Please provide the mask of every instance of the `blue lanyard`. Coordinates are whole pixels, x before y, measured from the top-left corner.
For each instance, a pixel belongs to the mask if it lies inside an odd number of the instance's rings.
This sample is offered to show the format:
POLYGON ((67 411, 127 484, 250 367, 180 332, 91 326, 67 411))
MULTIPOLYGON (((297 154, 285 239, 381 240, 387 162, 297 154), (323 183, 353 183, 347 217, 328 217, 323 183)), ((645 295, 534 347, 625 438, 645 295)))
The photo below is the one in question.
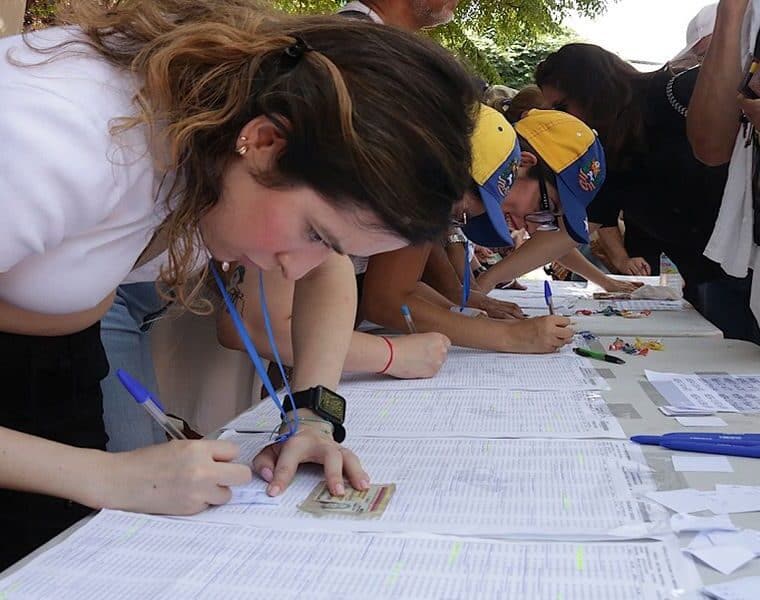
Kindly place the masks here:
POLYGON ((469 240, 465 242, 464 249, 464 271, 463 275, 462 298, 460 312, 464 312, 468 300, 470 295, 471 283, 471 270, 469 257, 470 253, 470 242, 469 240))
POLYGON ((263 278, 263 273, 259 270, 259 295, 264 318, 265 327, 270 345, 284 383, 287 397, 293 410, 291 419, 287 416, 264 365, 231 298, 213 261, 209 260, 209 266, 235 327, 246 350, 264 386, 280 413, 283 421, 287 423, 289 428, 287 432, 278 436, 275 441, 282 443, 297 432, 299 421, 290 387, 274 338, 271 326, 271 322, 266 302, 263 278))

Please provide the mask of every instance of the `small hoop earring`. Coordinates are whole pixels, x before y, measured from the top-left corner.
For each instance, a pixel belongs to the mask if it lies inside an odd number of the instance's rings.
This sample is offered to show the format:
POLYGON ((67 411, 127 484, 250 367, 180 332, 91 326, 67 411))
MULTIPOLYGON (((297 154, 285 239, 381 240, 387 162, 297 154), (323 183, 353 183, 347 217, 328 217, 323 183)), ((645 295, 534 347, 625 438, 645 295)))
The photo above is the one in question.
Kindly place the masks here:
POLYGON ((230 263, 225 261, 221 263, 221 268, 224 273, 228 272, 230 268, 230 263))

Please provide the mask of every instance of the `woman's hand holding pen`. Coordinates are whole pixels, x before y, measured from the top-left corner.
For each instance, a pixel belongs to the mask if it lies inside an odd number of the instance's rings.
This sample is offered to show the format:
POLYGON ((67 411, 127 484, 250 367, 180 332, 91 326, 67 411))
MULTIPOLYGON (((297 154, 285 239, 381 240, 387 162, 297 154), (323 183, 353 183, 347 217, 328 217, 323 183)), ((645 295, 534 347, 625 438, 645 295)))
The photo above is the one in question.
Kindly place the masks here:
POLYGON ((394 349, 394 357, 392 363, 386 372, 390 376, 398 378, 431 378, 438 372, 445 361, 451 344, 449 338, 442 334, 433 332, 409 335, 399 336, 391 338, 394 349))
POLYGON ((533 353, 550 353, 573 341, 574 331, 570 319, 560 316, 533 317, 522 321, 504 321, 504 325, 510 328, 508 333, 509 345, 504 351, 510 352, 533 353))
POLYGON ((230 486, 247 484, 252 478, 251 469, 246 465, 230 462, 238 456, 240 447, 228 441, 218 440, 176 440, 168 443, 155 445, 129 452, 103 454, 103 472, 97 474, 97 508, 102 507, 146 513, 184 515, 197 513, 211 505, 225 504, 231 497, 230 486))

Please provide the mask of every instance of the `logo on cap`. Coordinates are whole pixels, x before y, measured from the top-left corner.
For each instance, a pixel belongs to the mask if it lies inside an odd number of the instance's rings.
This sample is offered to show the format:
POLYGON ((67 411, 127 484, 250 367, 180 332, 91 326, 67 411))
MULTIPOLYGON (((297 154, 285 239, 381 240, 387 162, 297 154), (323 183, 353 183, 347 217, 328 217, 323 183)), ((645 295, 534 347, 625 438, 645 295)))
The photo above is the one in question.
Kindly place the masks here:
POLYGON ((601 165, 600 160, 592 159, 582 166, 579 172, 578 182, 581 189, 587 192, 592 192, 600 185, 603 183, 603 178, 601 175, 601 165))
POLYGON ((498 176, 497 188, 502 197, 505 197, 513 185, 516 179, 518 171, 518 160, 511 160, 498 176))

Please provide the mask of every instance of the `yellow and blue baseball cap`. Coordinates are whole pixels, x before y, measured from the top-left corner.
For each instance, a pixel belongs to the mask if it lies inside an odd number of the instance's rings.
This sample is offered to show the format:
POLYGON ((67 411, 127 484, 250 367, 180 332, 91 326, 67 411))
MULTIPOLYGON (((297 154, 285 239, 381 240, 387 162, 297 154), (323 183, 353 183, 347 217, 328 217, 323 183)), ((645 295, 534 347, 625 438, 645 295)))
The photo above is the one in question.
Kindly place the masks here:
POLYGON ((485 208, 485 213, 472 218, 462 228, 465 235, 476 244, 487 247, 513 246, 513 241, 501 207, 516 178, 521 152, 515 131, 502 114, 486 105, 481 105, 471 139, 472 151, 472 160, 471 175, 477 186, 480 198, 485 208))
POLYGON ((542 160, 556 175, 556 182, 564 220, 568 234, 578 243, 588 243, 589 237, 586 209, 598 192, 606 177, 606 163, 603 148, 594 131, 576 117, 562 111, 533 109, 513 126, 519 137, 532 147, 542 160))

